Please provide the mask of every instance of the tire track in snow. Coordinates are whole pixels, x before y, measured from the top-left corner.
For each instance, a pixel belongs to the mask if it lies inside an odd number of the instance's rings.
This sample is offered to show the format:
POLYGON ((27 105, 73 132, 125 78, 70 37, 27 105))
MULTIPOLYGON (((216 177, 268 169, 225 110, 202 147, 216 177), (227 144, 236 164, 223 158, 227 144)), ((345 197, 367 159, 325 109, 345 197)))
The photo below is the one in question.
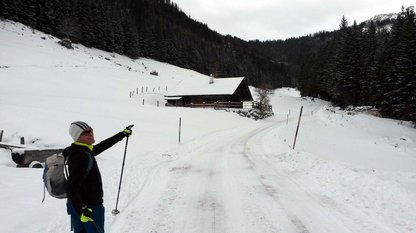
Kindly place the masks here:
MULTIPOLYGON (((276 170, 270 163, 270 161, 265 160, 265 152, 262 147, 262 138, 276 127, 270 126, 258 131, 258 132, 247 139, 244 148, 244 156, 254 164, 255 164, 254 169, 258 174, 257 176, 260 184, 267 195, 271 197, 281 209, 284 214, 278 221, 287 221, 287 218, 291 222, 295 232, 304 233, 309 233, 311 231, 299 215, 306 211, 308 207, 306 203, 312 203, 312 207, 316 205, 316 199, 312 197, 287 174, 282 171, 276 170), (304 206, 299 206, 301 201, 306 202, 304 206)), ((323 232, 332 232, 327 229, 323 229, 323 232)), ((307 221, 310 222, 309 217, 307 221)))
POLYGON ((248 131, 243 135, 233 138, 217 150, 222 151, 221 156, 225 158, 228 164, 222 169, 229 173, 222 178, 228 183, 226 192, 223 194, 227 211, 227 219, 229 226, 230 232, 266 232, 270 233, 279 232, 284 232, 285 227, 282 225, 287 225, 291 222, 287 219, 284 224, 279 224, 276 220, 276 216, 281 215, 279 208, 273 208, 274 204, 270 205, 270 201, 273 202, 273 199, 269 197, 264 197, 265 191, 257 178, 256 164, 249 156, 246 152, 246 142, 255 135, 274 126, 269 123, 248 131), (233 196, 235 194, 238 196, 233 196))
MULTIPOLYGON (((227 130, 206 135, 203 139, 204 145, 197 142, 191 142, 197 148, 189 148, 189 154, 174 162, 169 167, 169 174, 167 185, 161 189, 163 193, 156 202, 156 208, 150 214, 152 216, 152 222, 145 228, 145 232, 234 232, 243 232, 229 228, 227 202, 224 198, 226 195, 224 180, 230 175, 226 172, 228 160, 227 150, 230 146, 228 140, 223 141, 224 135, 232 136, 227 130), (178 216, 183 212, 181 209, 189 209, 191 213, 188 217, 184 219, 178 216)), ((238 156, 241 157, 241 151, 243 147, 239 145, 238 156)), ((246 170, 250 165, 245 161, 243 166, 246 170)), ((245 209, 245 213, 253 212, 253 209, 245 209)), ((241 145, 241 140, 238 136, 237 141, 241 145)), ((241 185, 244 181, 239 180, 238 185, 241 185)), ((248 135, 253 131, 251 130, 246 134, 248 135)), ((230 187, 236 186, 231 183, 230 187)), ((278 232, 276 231, 265 231, 268 232, 278 232)), ((257 202, 253 198, 253 202, 257 202)), ((241 205, 240 201, 237 205, 241 205)))
MULTIPOLYGON (((159 167, 154 173, 152 180, 158 181, 144 186, 144 189, 139 198, 128 206, 131 211, 126 211, 127 217, 119 222, 120 227, 114 228, 114 232, 202 232, 201 227, 209 229, 207 232, 225 232, 222 228, 223 211, 220 203, 215 196, 211 194, 204 196, 202 194, 194 198, 187 198, 192 195, 193 197, 195 190, 186 186, 192 186, 196 176, 203 179, 202 184, 210 183, 206 177, 214 177, 216 171, 203 168, 194 168, 194 157, 201 157, 200 154, 209 151, 210 144, 202 144, 192 141, 193 147, 186 145, 182 146, 187 149, 186 155, 182 155, 176 160, 159 167), (182 217, 183 213, 182 209, 191 207, 192 221, 182 217), (137 219, 144 219, 142 223, 138 226, 125 226, 127 225, 137 223, 137 219), (128 221, 130 223, 122 225, 128 221), (198 222, 198 219, 202 220, 198 222)), ((204 193, 201 186, 199 192, 204 193)))
POLYGON ((145 188, 151 185, 156 175, 162 167, 171 162, 176 160, 177 158, 172 160, 162 161, 153 166, 151 169, 149 169, 150 172, 144 180, 144 182, 138 187, 137 192, 127 203, 124 207, 120 206, 121 212, 117 216, 113 217, 113 220, 108 227, 108 232, 122 232, 121 229, 126 228, 125 223, 136 222, 134 212, 135 212, 134 208, 137 202, 140 201, 140 195, 145 188), (127 219, 132 219, 132 221, 127 221, 127 219))
POLYGON ((281 202, 282 189, 280 190, 273 184, 266 182, 266 177, 270 171, 266 170, 262 170, 265 168, 260 166, 259 162, 259 158, 252 158, 259 154, 254 155, 252 143, 257 147, 262 144, 257 138, 261 135, 266 134, 272 130, 276 127, 276 122, 266 125, 254 131, 249 135, 242 140, 244 143, 244 147, 242 153, 246 160, 251 164, 253 168, 253 172, 264 194, 268 196, 271 201, 274 202, 273 207, 277 217, 273 216, 272 217, 265 214, 265 212, 259 213, 263 215, 261 218, 264 225, 268 226, 269 230, 264 232, 286 232, 290 229, 292 230, 289 232, 304 233, 309 233, 309 231, 302 221, 295 215, 289 212, 281 202), (277 226, 281 226, 281 230, 277 231, 277 226), (251 142, 255 140, 256 143, 251 142))
MULTIPOLYGON (((255 135, 247 141, 246 148, 246 152, 249 159, 258 166, 255 170, 259 171, 259 180, 262 180, 263 188, 276 202, 280 202, 286 213, 297 230, 294 232, 396 232, 382 221, 375 219, 370 210, 362 211, 355 208, 342 200, 336 200, 327 195, 320 193, 319 189, 311 189, 311 187, 319 187, 320 182, 319 177, 309 176, 305 173, 297 177, 296 166, 290 168, 285 170, 285 166, 279 163, 280 156, 273 156, 276 152, 265 149, 264 144, 260 143, 267 137, 271 137, 267 129, 255 135), (305 181, 315 183, 313 184, 304 183, 305 181)), ((298 158, 296 164, 310 161, 303 161, 298 158)), ((296 157, 296 153, 292 153, 291 157, 296 157)))

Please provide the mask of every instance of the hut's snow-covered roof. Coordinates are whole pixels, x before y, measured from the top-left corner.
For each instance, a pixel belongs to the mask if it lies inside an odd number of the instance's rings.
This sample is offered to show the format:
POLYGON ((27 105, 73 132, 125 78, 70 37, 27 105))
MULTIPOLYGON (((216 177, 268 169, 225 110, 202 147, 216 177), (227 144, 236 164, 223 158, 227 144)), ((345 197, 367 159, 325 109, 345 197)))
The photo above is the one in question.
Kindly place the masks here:
POLYGON ((206 79, 202 78, 188 79, 184 80, 176 86, 176 87, 166 94, 166 98, 177 96, 185 96, 208 95, 232 95, 244 79, 244 77, 234 77, 232 78, 213 78, 213 83, 210 83, 208 78, 206 79))

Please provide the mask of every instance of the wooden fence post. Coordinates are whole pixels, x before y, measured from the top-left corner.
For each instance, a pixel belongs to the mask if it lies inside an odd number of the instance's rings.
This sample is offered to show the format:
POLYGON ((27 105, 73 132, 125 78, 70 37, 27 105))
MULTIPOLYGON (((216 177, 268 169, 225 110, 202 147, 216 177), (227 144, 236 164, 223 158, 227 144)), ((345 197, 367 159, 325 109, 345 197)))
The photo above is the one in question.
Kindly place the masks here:
POLYGON ((181 116, 179 119, 179 145, 181 141, 181 116))
POLYGON ((143 98, 142 103, 143 106, 145 101, 145 100, 143 98))
POLYGON ((24 137, 21 137, 20 140, 20 144, 23 145, 25 144, 25 141, 24 137))
POLYGON ((3 134, 3 130, 0 130, 0 143, 2 140, 3 134))
POLYGON ((293 145, 292 149, 296 148, 295 147, 297 136, 299 127, 302 114, 303 109, 303 105, 301 108, 299 117, 296 131, 293 145))

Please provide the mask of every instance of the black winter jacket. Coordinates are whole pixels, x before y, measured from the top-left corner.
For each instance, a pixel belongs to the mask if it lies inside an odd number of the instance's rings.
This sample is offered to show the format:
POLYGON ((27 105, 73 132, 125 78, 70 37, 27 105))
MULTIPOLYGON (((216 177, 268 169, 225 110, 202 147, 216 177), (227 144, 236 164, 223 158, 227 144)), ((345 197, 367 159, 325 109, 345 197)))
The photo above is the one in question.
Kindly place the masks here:
POLYGON ((74 143, 63 151, 63 155, 68 158, 67 162, 69 175, 68 180, 67 193, 68 201, 72 203, 78 212, 81 213, 83 206, 99 204, 103 203, 103 192, 101 175, 96 161, 95 157, 112 146, 116 143, 122 140, 125 136, 123 132, 121 132, 93 146, 92 152, 88 147, 82 145, 78 145, 74 143), (91 157, 93 163, 90 171, 88 173, 88 165, 91 157))

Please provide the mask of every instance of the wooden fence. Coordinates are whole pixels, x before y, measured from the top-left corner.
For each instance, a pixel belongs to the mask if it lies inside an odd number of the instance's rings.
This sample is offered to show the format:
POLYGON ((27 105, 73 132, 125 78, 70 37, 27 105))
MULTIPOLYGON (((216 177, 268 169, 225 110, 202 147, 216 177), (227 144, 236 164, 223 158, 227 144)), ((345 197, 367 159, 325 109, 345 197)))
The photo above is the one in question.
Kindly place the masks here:
MULTIPOLYGON (((242 108, 247 109, 258 108, 259 104, 258 102, 252 101, 245 101, 241 102, 218 102, 208 103, 204 102, 200 103, 195 103, 187 104, 186 107, 197 108, 212 108, 217 109, 236 108, 242 108)), ((263 110, 268 111, 272 111, 272 105, 267 105, 266 107, 265 105, 263 110)))
POLYGON ((186 107, 197 108, 212 108, 216 109, 233 108, 243 108, 243 102, 219 102, 207 103, 204 102, 200 103, 195 103, 187 104, 186 107))

